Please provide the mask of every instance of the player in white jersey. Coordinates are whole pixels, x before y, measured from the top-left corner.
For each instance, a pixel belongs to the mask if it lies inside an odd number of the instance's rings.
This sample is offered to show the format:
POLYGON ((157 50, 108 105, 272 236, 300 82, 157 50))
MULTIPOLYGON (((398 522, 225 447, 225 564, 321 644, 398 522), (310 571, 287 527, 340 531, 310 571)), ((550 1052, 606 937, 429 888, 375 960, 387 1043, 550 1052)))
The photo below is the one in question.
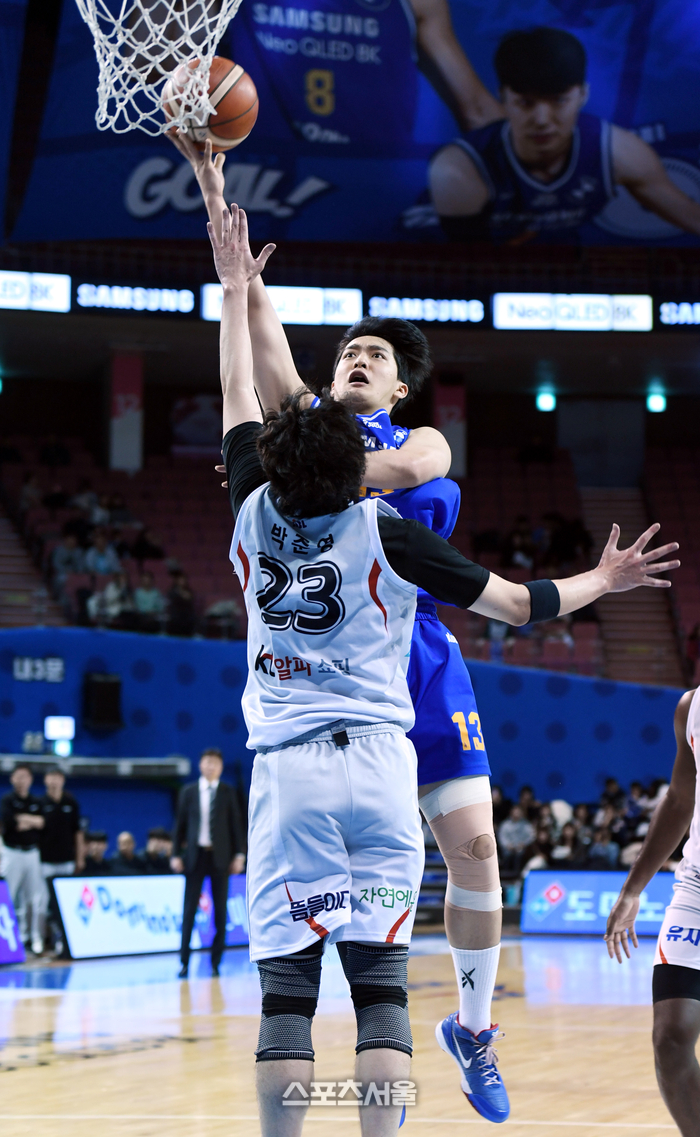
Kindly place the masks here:
MULTIPOLYGON (((395 1081, 408 1074, 411 1039, 407 1010, 406 951, 421 874, 423 849, 417 802, 415 750, 404 735, 414 716, 405 677, 417 586, 443 601, 519 625, 573 611, 604 594, 648 584, 669 585, 651 576, 679 562, 655 563, 676 545, 644 553, 644 547, 659 526, 652 526, 630 549, 618 551, 616 526, 598 567, 574 578, 515 585, 466 560, 444 540, 416 521, 404 520, 377 499, 357 500, 365 472, 365 445, 351 406, 324 396, 313 408, 301 391, 263 419, 255 393, 248 316, 248 287, 261 271, 273 245, 254 260, 248 246, 246 216, 234 206, 223 217, 220 240, 208 226, 223 291, 221 345, 225 464, 236 525, 231 552, 243 585, 247 610, 250 675, 242 705, 256 755, 251 782, 248 893, 251 955, 257 960, 264 997, 258 1051, 258 1088, 263 1134, 287 1137, 300 1133, 304 1110, 283 1108, 292 1083, 308 1095, 313 1057, 310 1028, 318 997, 322 945, 336 942, 358 1017, 357 1086, 395 1081)), ((395 1134, 401 1106, 373 1100, 368 1091, 360 1114, 364 1136, 395 1134)))
POLYGON ((700 1132, 700 1069, 694 1052, 700 1033, 700 777, 700 688, 682 695, 673 717, 677 749, 669 791, 655 810, 641 851, 609 916, 605 938, 610 956, 622 961, 622 951, 630 959, 629 940, 638 947, 635 925, 641 891, 672 854, 691 827, 676 874, 673 898, 667 909, 658 937, 653 976, 654 1027, 653 1042, 657 1080, 664 1100, 683 1137, 697 1137, 700 1132))

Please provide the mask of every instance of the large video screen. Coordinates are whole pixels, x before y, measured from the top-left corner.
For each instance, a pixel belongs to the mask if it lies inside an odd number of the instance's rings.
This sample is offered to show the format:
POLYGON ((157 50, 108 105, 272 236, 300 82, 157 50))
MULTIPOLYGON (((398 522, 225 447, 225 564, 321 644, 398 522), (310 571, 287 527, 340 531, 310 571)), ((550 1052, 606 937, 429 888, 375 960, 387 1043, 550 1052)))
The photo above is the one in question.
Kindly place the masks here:
MULTIPOLYGON (((112 876, 56 878, 53 882, 70 953, 73 959, 179 951, 185 880, 182 875, 116 877, 112 876)), ((230 946, 248 943, 248 928, 245 901, 245 876, 230 876, 227 909, 226 945, 230 946)), ((214 937, 213 908, 210 883, 206 878, 195 920, 191 944, 193 950, 210 947, 214 937)))
MULTIPOLYGON (((525 932, 579 934, 603 934, 611 910, 627 877, 625 872, 600 872, 535 870, 525 877, 522 902, 521 930, 525 932)), ((662 923, 665 911, 672 898, 675 878, 673 873, 658 873, 641 894, 639 911, 635 926, 638 935, 657 935, 662 923)))
MULTIPOLYGON (((252 134, 226 158, 226 196, 248 210, 254 238, 339 241, 405 241, 653 245, 697 244, 700 228, 700 6, 681 0, 502 0, 498 5, 476 0, 244 0, 217 51, 246 67, 259 89, 260 113, 252 134)), ((24 204, 12 237, 17 240, 104 237, 203 237, 205 211, 187 164, 166 138, 150 139, 139 131, 117 136, 95 128, 97 69, 91 38, 73 3, 66 2, 40 143, 24 204)))

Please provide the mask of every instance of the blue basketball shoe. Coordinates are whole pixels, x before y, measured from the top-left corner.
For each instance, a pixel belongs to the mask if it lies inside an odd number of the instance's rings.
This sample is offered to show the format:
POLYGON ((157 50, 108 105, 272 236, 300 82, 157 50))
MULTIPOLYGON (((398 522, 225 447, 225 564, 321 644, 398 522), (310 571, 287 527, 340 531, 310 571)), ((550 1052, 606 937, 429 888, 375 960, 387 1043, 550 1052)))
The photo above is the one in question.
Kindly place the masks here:
POLYGON ((509 1101, 502 1078, 497 1069, 497 1057, 493 1044, 499 1036, 497 1024, 476 1035, 459 1025, 457 1013, 453 1013, 436 1026, 436 1038, 441 1049, 452 1055, 460 1069, 462 1090, 473 1107, 481 1116, 495 1123, 501 1123, 508 1119, 510 1110, 509 1101))

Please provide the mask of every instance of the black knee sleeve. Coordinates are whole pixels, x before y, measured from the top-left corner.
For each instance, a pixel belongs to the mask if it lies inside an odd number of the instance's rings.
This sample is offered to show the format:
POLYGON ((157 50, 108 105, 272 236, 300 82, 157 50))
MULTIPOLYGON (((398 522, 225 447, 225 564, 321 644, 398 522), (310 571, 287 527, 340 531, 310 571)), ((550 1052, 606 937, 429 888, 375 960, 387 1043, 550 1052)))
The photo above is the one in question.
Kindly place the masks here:
POLYGON ((404 946, 358 944, 353 942, 338 943, 338 950, 345 975, 349 983, 358 1027, 356 1053, 369 1049, 390 1048, 412 1055, 412 1040, 407 1007, 407 964, 408 948, 404 946))
POLYGON ((257 961, 262 993, 262 1015, 255 1061, 270 1061, 288 1059, 315 1060, 311 1037, 311 1022, 315 1014, 319 992, 321 973, 322 944, 315 944, 293 955, 257 961))

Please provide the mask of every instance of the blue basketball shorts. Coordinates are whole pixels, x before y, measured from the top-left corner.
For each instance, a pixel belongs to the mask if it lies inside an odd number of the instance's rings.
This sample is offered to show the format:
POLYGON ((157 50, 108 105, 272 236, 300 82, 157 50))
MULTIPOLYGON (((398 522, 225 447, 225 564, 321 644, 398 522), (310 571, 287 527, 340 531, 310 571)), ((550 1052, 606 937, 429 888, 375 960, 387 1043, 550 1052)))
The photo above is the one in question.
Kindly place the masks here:
POLYGON ((464 776, 491 775, 472 683, 457 640, 439 620, 435 608, 417 611, 413 632, 408 677, 408 682, 417 722, 408 735, 418 753, 418 786, 464 776))

